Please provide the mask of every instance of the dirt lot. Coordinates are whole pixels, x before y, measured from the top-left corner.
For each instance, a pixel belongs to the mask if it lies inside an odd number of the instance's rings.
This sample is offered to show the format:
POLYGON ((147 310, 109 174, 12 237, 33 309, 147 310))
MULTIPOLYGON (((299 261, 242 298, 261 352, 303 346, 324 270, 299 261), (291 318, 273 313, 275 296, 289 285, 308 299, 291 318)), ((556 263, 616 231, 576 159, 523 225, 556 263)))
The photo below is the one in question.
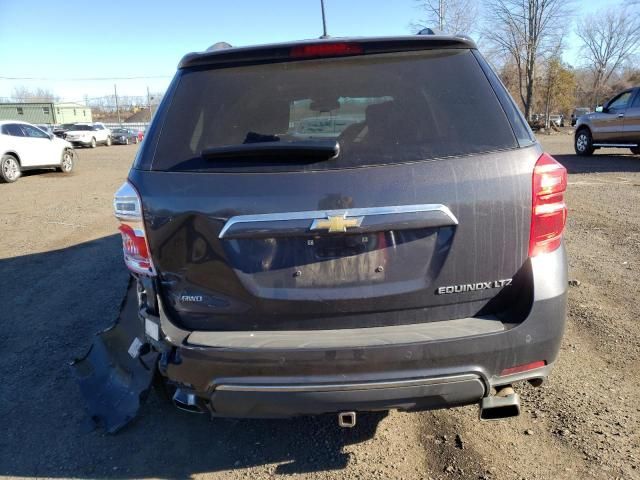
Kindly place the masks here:
POLYGON ((581 282, 571 288, 568 325, 559 361, 550 382, 541 388, 522 387, 523 413, 518 419, 496 423, 479 423, 476 407, 417 414, 361 415, 356 430, 338 430, 334 417, 270 421, 214 420, 174 410, 152 393, 138 421, 114 437, 92 429, 67 363, 87 350, 93 333, 113 322, 127 282, 111 210, 112 194, 127 174, 136 146, 80 150, 78 170, 68 177, 55 173, 28 174, 12 185, 0 185, 0 359, 0 475, 10 477, 97 478, 261 478, 289 474, 304 478, 579 479, 640 478, 640 158, 620 149, 586 159, 573 157, 570 134, 541 138, 546 149, 567 166, 570 173, 568 200, 570 210, 566 240, 570 256, 570 278, 581 282))

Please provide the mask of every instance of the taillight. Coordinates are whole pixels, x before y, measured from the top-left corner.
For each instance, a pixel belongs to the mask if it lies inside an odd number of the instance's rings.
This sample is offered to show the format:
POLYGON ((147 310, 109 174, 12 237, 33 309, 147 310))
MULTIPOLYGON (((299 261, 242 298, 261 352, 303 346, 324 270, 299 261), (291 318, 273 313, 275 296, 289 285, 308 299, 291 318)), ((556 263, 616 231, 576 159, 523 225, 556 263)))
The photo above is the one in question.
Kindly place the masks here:
POLYGON ((155 270, 151 259, 143 221, 141 203, 138 193, 130 183, 125 182, 114 195, 114 213, 116 217, 121 223, 119 229, 122 238, 124 261, 129 270, 135 273, 149 275, 155 275, 155 270))
POLYGON ((359 44, 340 42, 338 43, 327 43, 300 45, 293 47, 290 52, 290 58, 311 58, 330 57, 363 54, 363 49, 359 44))
POLYGON ((566 221, 567 211, 564 199, 564 193, 567 187, 567 170, 551 156, 544 152, 538 160, 534 168, 532 185, 533 189, 532 211, 530 235, 529 256, 533 256, 554 251, 561 245, 562 235, 566 221))

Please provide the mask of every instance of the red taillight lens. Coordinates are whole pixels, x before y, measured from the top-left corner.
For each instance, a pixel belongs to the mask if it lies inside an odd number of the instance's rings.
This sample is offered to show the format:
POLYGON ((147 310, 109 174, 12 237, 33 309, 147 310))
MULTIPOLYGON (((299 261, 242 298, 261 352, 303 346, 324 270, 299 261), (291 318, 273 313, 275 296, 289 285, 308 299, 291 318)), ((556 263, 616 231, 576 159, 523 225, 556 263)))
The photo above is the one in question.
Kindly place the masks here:
POLYGON ((546 365, 546 361, 537 361, 526 364, 517 366, 504 369, 499 376, 504 376, 527 371, 543 367, 546 365))
POLYGON ((360 45, 351 43, 324 43, 320 44, 300 45, 292 48, 290 52, 290 58, 312 58, 329 57, 347 55, 355 55, 362 54, 363 50, 360 45))
POLYGON ((145 239, 143 235, 138 236, 134 229, 128 225, 123 224, 119 227, 122 237, 124 254, 133 257, 147 260, 148 264, 148 253, 145 239))
POLYGON ((155 271, 153 265, 149 252, 142 216, 142 211, 140 199, 137 192, 130 183, 125 182, 116 193, 114 197, 114 210, 116 218, 121 222, 119 228, 122 238, 124 260, 126 265, 132 272, 147 275, 155 275, 155 271))
POLYGON ((544 253, 552 252, 560 246, 567 215, 567 210, 564 199, 564 193, 567 187, 567 173, 565 168, 551 156, 545 153, 539 159, 534 167, 533 180, 533 194, 529 252, 529 256, 534 256, 544 253))

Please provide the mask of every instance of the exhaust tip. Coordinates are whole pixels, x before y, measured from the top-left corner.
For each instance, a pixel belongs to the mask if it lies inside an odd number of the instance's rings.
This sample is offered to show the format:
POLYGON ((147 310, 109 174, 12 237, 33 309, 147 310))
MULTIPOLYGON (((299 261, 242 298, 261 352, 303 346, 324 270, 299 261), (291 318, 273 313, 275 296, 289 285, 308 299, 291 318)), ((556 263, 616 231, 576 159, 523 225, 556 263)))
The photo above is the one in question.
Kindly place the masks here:
POLYGON ((352 428, 356 426, 356 412, 353 411, 349 412, 340 412, 338 415, 338 425, 343 428, 352 428))
POLYGON ((192 393, 188 393, 178 388, 173 395, 173 403, 178 409, 186 411, 192 413, 204 413, 204 411, 199 404, 196 396, 192 393))
POLYGON ((480 407, 480 419, 489 421, 498 420, 519 416, 521 410, 520 405, 520 399, 518 394, 514 392, 511 387, 506 387, 496 393, 496 395, 483 398, 480 407))

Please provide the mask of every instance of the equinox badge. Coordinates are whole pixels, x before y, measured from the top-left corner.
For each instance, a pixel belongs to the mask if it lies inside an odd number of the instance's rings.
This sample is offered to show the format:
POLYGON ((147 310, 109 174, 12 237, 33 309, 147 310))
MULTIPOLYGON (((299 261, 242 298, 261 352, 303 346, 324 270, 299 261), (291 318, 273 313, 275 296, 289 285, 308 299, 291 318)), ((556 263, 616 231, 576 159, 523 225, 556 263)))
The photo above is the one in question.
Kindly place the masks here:
POLYGON ((356 228, 360 226, 364 218, 363 216, 357 217, 351 217, 347 218, 345 214, 341 216, 329 216, 325 218, 314 220, 311 225, 310 230, 314 231, 321 230, 328 230, 329 233, 335 233, 346 232, 348 228, 356 228))
POLYGON ((512 285, 512 279, 502 279, 493 281, 467 284, 444 286, 438 288, 436 293, 440 295, 445 294, 460 293, 483 290, 489 289, 506 287, 512 285))

